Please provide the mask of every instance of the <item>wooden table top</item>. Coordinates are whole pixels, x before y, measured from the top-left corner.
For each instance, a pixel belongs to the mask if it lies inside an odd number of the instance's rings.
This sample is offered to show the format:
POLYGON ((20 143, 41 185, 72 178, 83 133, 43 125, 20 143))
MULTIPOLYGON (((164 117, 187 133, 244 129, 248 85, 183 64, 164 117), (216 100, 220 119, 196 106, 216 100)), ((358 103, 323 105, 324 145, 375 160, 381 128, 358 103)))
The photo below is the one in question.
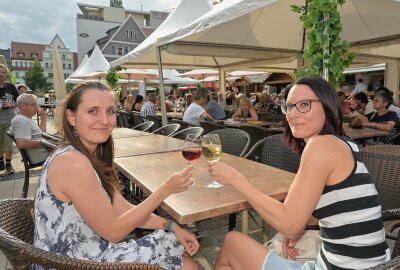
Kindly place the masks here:
POLYGON ((151 133, 135 130, 128 128, 114 128, 112 132, 112 135, 113 139, 127 138, 141 136, 145 136, 152 135, 151 133))
MULTIPOLYGON (((180 224, 186 224, 192 222, 240 211, 250 208, 249 203, 233 187, 227 186, 215 189, 206 187, 212 180, 208 172, 207 162, 202 158, 194 163, 193 176, 196 182, 185 192, 174 194, 167 198, 161 206, 180 224)), ((172 173, 177 172, 185 168, 187 164, 180 151, 175 152, 120 158, 115 158, 115 163, 119 171, 132 181, 138 185, 144 192, 149 194, 155 191, 172 173)), ((240 158, 227 154, 223 154, 221 160, 235 167, 245 175, 257 187, 263 192, 279 200, 284 200, 295 175, 291 173, 256 162, 240 158)))
MULTIPOLYGON (((183 113, 181 112, 167 112, 167 118, 172 119, 177 119, 182 120, 183 118, 183 113)), ((162 112, 158 111, 157 113, 156 111, 156 115, 161 117, 162 116, 162 112)))
POLYGON ((179 139, 171 138, 161 135, 156 135, 152 134, 148 136, 141 136, 126 138, 122 138, 114 140, 115 152, 115 157, 125 157, 158 153, 174 151, 181 151, 184 141, 179 139))
POLYGON ((389 132, 370 128, 365 128, 359 129, 349 128, 347 132, 346 133, 350 138, 355 139, 361 139, 377 137, 382 136, 386 136, 390 134, 389 132))

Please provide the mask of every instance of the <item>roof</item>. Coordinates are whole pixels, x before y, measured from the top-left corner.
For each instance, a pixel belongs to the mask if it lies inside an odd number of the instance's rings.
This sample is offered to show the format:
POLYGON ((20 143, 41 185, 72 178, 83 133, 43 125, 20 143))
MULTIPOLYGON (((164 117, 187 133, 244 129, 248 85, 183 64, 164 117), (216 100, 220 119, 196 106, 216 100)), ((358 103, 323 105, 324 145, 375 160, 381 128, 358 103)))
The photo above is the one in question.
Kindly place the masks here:
POLYGON ((38 54, 38 59, 40 62, 43 58, 42 53, 47 45, 42 44, 38 44, 21 42, 17 42, 11 41, 11 46, 12 56, 10 56, 14 59, 28 60, 32 60, 32 54, 38 54), (23 53, 26 55, 24 57, 20 57, 16 54, 23 53))

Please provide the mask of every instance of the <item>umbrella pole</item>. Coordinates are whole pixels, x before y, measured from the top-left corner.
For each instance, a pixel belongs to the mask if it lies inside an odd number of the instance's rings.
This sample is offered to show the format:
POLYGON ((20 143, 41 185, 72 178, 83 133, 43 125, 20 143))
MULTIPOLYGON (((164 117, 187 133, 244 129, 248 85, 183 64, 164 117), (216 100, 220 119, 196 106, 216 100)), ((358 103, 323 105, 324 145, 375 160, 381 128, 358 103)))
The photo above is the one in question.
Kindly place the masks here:
POLYGON ((164 90, 163 79, 162 65, 161 52, 161 47, 159 46, 157 46, 156 50, 157 58, 158 70, 159 74, 160 88, 160 98, 162 117, 162 124, 163 126, 167 125, 167 118, 165 102, 164 90))

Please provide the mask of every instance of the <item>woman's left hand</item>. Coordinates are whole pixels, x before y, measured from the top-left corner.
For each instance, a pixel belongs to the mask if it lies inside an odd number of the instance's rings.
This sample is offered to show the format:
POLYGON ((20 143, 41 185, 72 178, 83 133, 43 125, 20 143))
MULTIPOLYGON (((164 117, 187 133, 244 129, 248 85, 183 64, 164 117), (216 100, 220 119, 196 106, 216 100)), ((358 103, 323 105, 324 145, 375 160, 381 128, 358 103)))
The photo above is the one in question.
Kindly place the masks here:
POLYGON ((240 179, 244 178, 242 174, 232 167, 222 162, 216 161, 218 162, 209 162, 208 167, 209 165, 209 171, 211 176, 217 180, 219 182, 225 185, 232 185, 232 181, 236 179, 240 179))
POLYGON ((173 230, 177 239, 184 247, 184 251, 187 253, 191 256, 193 256, 198 250, 200 246, 194 234, 184 229, 175 223, 173 226, 173 230))

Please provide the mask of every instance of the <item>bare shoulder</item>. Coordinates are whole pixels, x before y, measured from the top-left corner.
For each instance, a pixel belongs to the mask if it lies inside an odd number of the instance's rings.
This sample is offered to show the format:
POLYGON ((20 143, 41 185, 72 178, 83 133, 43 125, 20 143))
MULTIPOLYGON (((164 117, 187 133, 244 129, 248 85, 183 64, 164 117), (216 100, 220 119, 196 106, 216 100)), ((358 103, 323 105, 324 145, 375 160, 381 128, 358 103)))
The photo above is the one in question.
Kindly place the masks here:
POLYGON ((344 151, 348 150, 348 147, 339 139, 332 135, 318 135, 309 139, 304 149, 303 156, 309 157, 313 157, 316 162, 324 162, 331 161, 337 157, 340 157, 344 151))
POLYGON ((49 166, 49 170, 58 174, 63 175, 68 175, 70 176, 74 174, 81 174, 88 169, 92 167, 91 163, 88 158, 77 150, 70 150, 72 151, 67 151, 59 155, 53 159, 49 166))

